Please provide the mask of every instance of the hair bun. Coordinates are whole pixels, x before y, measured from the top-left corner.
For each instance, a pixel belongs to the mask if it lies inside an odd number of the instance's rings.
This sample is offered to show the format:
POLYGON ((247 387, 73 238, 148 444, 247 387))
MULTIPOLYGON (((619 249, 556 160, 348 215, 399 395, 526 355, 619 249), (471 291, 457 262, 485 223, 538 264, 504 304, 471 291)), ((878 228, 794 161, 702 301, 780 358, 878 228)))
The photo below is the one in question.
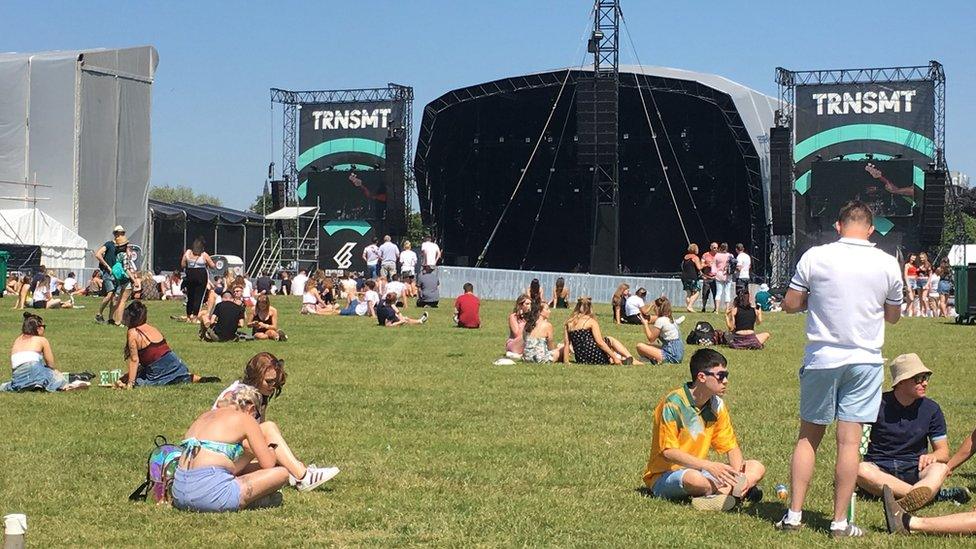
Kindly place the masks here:
POLYGON ((25 311, 23 314, 23 318, 25 318, 25 319, 30 317, 34 314, 28 311, 25 311))

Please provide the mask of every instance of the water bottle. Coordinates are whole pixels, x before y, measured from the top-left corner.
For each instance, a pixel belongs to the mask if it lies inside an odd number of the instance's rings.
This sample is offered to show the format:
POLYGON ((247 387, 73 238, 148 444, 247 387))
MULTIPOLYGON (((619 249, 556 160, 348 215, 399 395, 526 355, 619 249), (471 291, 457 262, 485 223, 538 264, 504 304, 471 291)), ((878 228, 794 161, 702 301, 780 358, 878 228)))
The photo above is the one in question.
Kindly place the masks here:
POLYGON ((775 487, 776 494, 778 498, 783 501, 786 501, 789 495, 787 487, 783 484, 777 484, 775 487))
POLYGON ((4 517, 4 549, 23 549, 25 546, 25 535, 27 528, 27 518, 25 514, 9 514, 4 517))

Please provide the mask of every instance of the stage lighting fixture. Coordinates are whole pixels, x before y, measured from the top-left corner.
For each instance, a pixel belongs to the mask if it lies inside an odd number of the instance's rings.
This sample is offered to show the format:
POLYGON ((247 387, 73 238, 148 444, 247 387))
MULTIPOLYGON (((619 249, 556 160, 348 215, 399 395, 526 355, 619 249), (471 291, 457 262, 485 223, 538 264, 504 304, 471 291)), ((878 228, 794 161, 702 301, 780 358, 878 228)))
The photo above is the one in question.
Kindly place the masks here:
POLYGON ((630 139, 629 138, 629 133, 624 133, 623 135, 623 139, 626 140, 630 139))
POLYGON ((268 180, 273 179, 274 167, 275 166, 274 162, 269 163, 268 172, 268 180))

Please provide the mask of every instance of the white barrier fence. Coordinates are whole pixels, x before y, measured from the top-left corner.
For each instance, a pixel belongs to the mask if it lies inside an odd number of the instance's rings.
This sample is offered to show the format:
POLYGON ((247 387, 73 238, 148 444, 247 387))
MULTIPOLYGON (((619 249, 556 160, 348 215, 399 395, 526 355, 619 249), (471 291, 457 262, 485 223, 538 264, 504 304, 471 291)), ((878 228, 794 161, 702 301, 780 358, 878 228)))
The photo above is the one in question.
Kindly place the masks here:
POLYGON ((684 295, 680 278, 654 278, 625 275, 595 275, 591 274, 509 270, 444 266, 439 266, 437 270, 440 283, 440 293, 443 299, 463 294, 463 284, 470 281, 474 286, 474 291, 481 299, 500 300, 514 300, 517 296, 526 291, 533 278, 538 278, 547 299, 551 299, 556 279, 562 276, 570 293, 570 307, 573 307, 576 299, 581 296, 590 296, 595 303, 609 303, 615 290, 620 283, 629 283, 632 294, 640 287, 644 287, 648 293, 648 300, 652 300, 664 293, 673 304, 679 304, 683 309, 684 295))

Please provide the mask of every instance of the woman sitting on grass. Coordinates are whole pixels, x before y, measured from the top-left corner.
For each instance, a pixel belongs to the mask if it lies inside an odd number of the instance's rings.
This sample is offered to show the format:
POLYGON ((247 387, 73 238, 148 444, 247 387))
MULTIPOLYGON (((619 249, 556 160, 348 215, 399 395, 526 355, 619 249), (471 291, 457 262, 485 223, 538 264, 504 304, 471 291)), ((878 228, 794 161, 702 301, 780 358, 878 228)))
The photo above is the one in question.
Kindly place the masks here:
POLYGON ((673 318, 671 303, 667 297, 661 296, 652 303, 654 312, 649 319, 641 318, 647 343, 637 343, 637 350, 640 355, 650 360, 653 364, 666 363, 680 363, 683 359, 685 348, 678 327, 673 318), (655 344, 660 339, 661 347, 655 344))
POLYGON ((173 505, 178 509, 202 512, 221 512, 234 511, 244 508, 273 493, 288 483, 291 470, 277 465, 276 450, 268 442, 254 416, 262 397, 254 387, 242 387, 219 402, 217 409, 209 410, 198 417, 188 429, 180 446, 184 449, 172 485, 173 505), (254 450, 257 466, 244 453, 244 442, 254 450))
POLYGON ((70 308, 71 304, 69 301, 64 302, 60 299, 52 297, 52 293, 50 288, 51 284, 51 277, 45 274, 44 277, 37 283, 33 292, 33 302, 32 307, 35 309, 47 309, 70 308))
POLYGON ((506 344, 506 354, 517 355, 521 356, 524 345, 522 338, 523 331, 526 320, 524 320, 531 307, 531 302, 528 295, 522 294, 517 298, 513 311, 508 317, 509 335, 506 344))
POLYGON ((21 333, 14 341, 11 350, 12 381, 0 385, 0 391, 15 392, 33 390, 41 390, 53 392, 87 388, 93 375, 89 373, 81 374, 64 373, 55 369, 55 359, 49 342, 45 336, 46 326, 41 317, 30 312, 24 312, 21 333))
POLYGON ((522 361, 534 363, 548 363, 562 361, 565 350, 563 343, 556 344, 554 340, 554 328, 549 321, 550 313, 550 308, 547 303, 535 304, 527 316, 523 331, 524 350, 522 356, 522 361))
POLYGON ((190 373, 187 366, 170 348, 165 338, 158 329, 147 323, 147 307, 140 301, 133 301, 125 309, 122 316, 122 324, 127 326, 127 339, 123 355, 128 364, 127 371, 117 383, 116 387, 130 389, 134 386, 157 386, 184 383, 199 383, 220 382, 219 377, 203 377, 190 373))
POLYGON ((12 309, 16 310, 25 308, 28 295, 30 295, 30 287, 31 277, 25 274, 20 280, 17 292, 17 301, 12 309))
MULTIPOLYGON (((294 455, 285 440, 277 424, 266 420, 267 407, 272 399, 280 395, 287 377, 284 367, 284 361, 267 352, 261 352, 252 357, 245 366, 242 379, 236 381, 222 391, 213 405, 213 410, 217 409, 220 402, 227 399, 232 399, 234 394, 242 388, 255 388, 261 394, 253 415, 269 445, 275 446, 274 454, 277 464, 286 467, 291 474, 290 483, 300 491, 310 491, 338 474, 340 470, 336 467, 319 468, 314 465, 307 466, 294 455)), ((256 455, 245 441, 243 458, 250 462, 256 455)))
POLYGON ((565 279, 562 277, 558 277, 555 282, 555 287, 553 292, 553 296, 549 303, 551 308, 555 308, 568 309, 568 301, 570 294, 569 290, 565 284, 565 279))
POLYGON ((760 307, 752 307, 748 291, 743 291, 738 294, 726 314, 726 325, 732 333, 732 340, 729 346, 735 349, 746 349, 761 350, 770 336, 768 332, 756 333, 755 328, 756 324, 762 323, 762 311, 760 307))
POLYGON ((612 296, 611 303, 614 321, 617 324, 621 324, 624 313, 624 305, 626 300, 629 295, 629 284, 625 283, 620 283, 612 296))
POLYGON ((310 278, 305 284, 302 302, 301 314, 332 315, 340 314, 338 308, 332 305, 326 304, 322 299, 317 288, 315 279, 310 278))
MULTIPOLYGON (((592 302, 590 297, 583 296, 578 299, 574 310, 564 327, 564 348, 572 350, 576 362, 587 364, 640 364, 617 339, 603 336, 598 323, 592 312, 592 302)), ((564 363, 569 363, 569 351, 563 353, 562 358, 564 363)))
POLYGON ((248 325, 252 328, 252 334, 254 338, 260 340, 267 339, 279 341, 286 341, 287 337, 284 332, 278 328, 278 310, 270 304, 270 299, 268 295, 263 294, 257 297, 256 304, 254 308, 252 318, 248 325))

